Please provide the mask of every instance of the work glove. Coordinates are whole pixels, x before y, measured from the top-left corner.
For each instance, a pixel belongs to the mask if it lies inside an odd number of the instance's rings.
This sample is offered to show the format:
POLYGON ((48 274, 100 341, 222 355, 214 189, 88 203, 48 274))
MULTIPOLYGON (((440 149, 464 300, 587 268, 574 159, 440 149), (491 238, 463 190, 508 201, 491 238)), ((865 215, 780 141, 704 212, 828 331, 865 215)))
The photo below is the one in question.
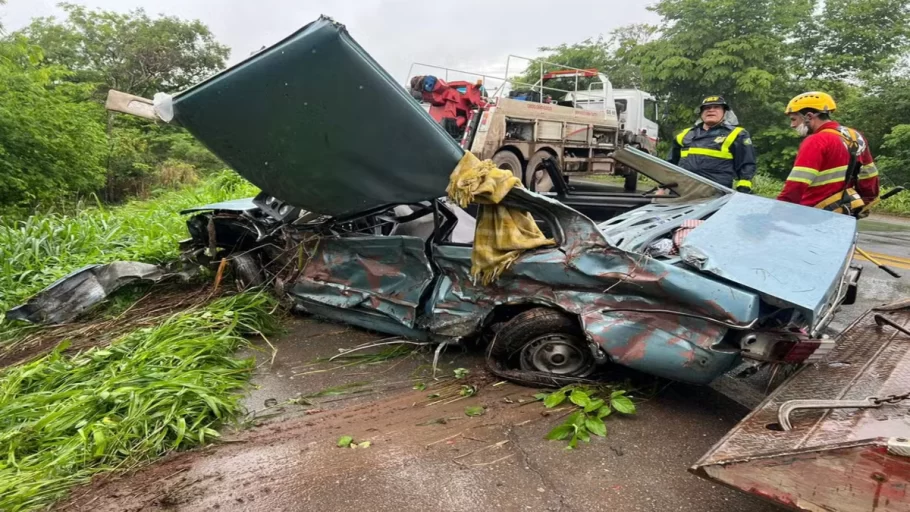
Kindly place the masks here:
POLYGON ((739 192, 750 194, 752 194, 752 184, 751 180, 737 180, 734 184, 734 189, 739 192))

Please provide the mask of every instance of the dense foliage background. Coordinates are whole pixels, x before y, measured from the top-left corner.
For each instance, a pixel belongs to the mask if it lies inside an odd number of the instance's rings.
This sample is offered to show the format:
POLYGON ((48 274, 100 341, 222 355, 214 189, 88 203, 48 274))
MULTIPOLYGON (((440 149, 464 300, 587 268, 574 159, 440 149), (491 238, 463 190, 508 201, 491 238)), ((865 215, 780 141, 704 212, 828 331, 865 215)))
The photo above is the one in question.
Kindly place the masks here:
MULTIPOLYGON (((752 0, 658 0, 650 8, 662 18, 658 25, 637 24, 621 28, 608 35, 541 49, 545 59, 581 68, 597 67, 607 73, 616 87, 638 87, 660 98, 662 140, 696 120, 694 108, 705 94, 722 94, 731 102, 741 124, 751 132, 759 154, 760 172, 771 178, 786 178, 799 142, 782 113, 786 100, 801 91, 819 89, 831 92, 839 102, 838 119, 866 133, 886 186, 910 183, 910 4, 904 0, 752 0)), ((204 23, 163 16, 152 18, 140 9, 124 14, 64 4, 62 18, 37 18, 25 29, 5 35, 0 42, 0 176, 0 208, 30 211, 48 204, 95 194, 104 202, 119 202, 130 197, 146 197, 154 190, 183 186, 225 166, 180 128, 110 114, 102 108, 108 88, 148 97, 159 91, 177 91, 223 68, 230 49, 216 41, 204 23)))

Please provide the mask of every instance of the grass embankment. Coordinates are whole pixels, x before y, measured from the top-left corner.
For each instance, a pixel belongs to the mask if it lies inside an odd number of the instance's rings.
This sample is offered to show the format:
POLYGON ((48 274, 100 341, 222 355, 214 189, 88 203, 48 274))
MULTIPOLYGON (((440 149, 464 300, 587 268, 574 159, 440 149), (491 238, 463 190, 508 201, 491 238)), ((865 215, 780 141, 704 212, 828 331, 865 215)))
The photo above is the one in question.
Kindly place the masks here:
MULTIPOLYGON (((202 444, 218 436, 217 428, 242 413, 239 392, 248 382, 254 362, 234 357, 235 350, 245 343, 245 334, 273 332, 277 325, 274 300, 265 294, 248 293, 198 303, 186 310, 162 317, 141 328, 127 329, 111 343, 71 355, 63 353, 69 343, 65 339, 51 354, 0 372, 0 510, 27 510, 45 507, 66 494, 71 487, 102 471, 128 468, 170 451, 202 444)), ((0 315, 55 280, 85 265, 120 260, 134 260, 157 263, 177 257, 177 242, 187 236, 184 218, 178 210, 195 205, 254 195, 258 190, 228 171, 190 189, 162 193, 150 201, 134 202, 118 207, 77 207, 15 219, 0 219, 0 315)), ((9 343, 25 330, 20 326, 0 322, 0 347, 9 343)), ((34 335, 38 328, 30 327, 26 329, 34 335)))
POLYGON ((179 214, 180 210, 192 206, 255 195, 258 190, 233 172, 226 171, 207 180, 200 185, 182 190, 165 192, 148 201, 135 201, 122 206, 107 208, 99 206, 87 207, 79 205, 61 211, 42 213, 19 219, 0 218, 0 344, 12 336, 3 313, 68 273, 90 264, 127 260, 160 263, 177 257, 179 240, 187 237, 185 217, 179 214))
POLYGON ((246 385, 253 370, 254 360, 234 358, 234 351, 247 342, 243 335, 272 332, 276 327, 276 317, 270 314, 275 301, 264 293, 250 292, 218 300, 208 305, 174 315, 153 328, 140 329, 122 337, 107 347, 97 347, 73 356, 62 355, 59 349, 34 362, 9 368, 0 373, 0 452, 5 458, 0 464, 0 510, 14 511, 41 508, 66 495, 70 488, 91 478, 95 473, 131 467, 173 450, 196 446, 218 437, 217 427, 242 412, 239 391, 246 385))

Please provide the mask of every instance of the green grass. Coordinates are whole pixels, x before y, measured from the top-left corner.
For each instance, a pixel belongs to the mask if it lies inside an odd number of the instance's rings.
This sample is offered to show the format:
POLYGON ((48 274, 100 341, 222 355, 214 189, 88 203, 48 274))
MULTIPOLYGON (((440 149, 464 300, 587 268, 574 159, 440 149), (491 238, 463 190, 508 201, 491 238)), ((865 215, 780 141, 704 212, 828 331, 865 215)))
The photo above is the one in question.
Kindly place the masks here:
POLYGON ((36 214, 25 218, 0 218, 0 344, 11 336, 9 325, 3 319, 3 313, 66 274, 89 264, 126 260, 160 263, 175 259, 178 251, 178 241, 188 236, 185 225, 186 218, 178 213, 182 208, 230 199, 255 195, 257 189, 231 171, 223 171, 197 186, 177 191, 164 192, 151 200, 142 202, 136 201, 117 207, 76 205, 67 209, 36 214))
POLYGON ((0 510, 13 511, 42 508, 65 496, 72 486, 88 481, 95 473, 129 467, 174 450, 198 446, 218 437, 217 428, 242 413, 238 391, 247 385, 254 366, 252 359, 236 359, 233 352, 246 343, 245 334, 274 332, 278 322, 271 313, 276 302, 266 294, 250 292, 217 300, 207 306, 175 314, 155 327, 140 329, 120 338, 108 347, 92 349, 74 356, 62 355, 63 346, 37 361, 0 371, 0 496, 0 510))

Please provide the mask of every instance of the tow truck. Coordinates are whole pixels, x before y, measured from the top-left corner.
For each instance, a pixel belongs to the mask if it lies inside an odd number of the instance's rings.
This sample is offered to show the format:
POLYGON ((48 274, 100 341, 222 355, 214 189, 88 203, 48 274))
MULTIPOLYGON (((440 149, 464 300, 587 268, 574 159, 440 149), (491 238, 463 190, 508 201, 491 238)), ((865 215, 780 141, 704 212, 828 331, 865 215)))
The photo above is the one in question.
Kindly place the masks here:
POLYGON ((510 55, 506 64, 506 77, 515 66, 512 60, 526 60, 539 69, 537 82, 529 84, 514 78, 509 79, 426 64, 412 64, 407 85, 413 97, 419 100, 426 111, 469 151, 482 159, 490 159, 501 168, 512 171, 532 191, 550 191, 553 185, 545 170, 545 160, 553 158, 566 177, 585 174, 610 174, 625 176, 624 190, 635 193, 638 174, 617 163, 612 156, 617 149, 628 146, 653 154, 658 137, 657 102, 649 93, 635 89, 614 89, 608 77, 596 69, 581 69, 550 62, 510 55), (574 81, 573 91, 546 85, 558 81, 574 81), (463 80, 449 81, 451 75, 477 77, 476 81, 463 80), (415 69, 427 68, 436 74, 415 74, 415 69), (487 92, 491 83, 497 87, 491 94, 487 92))

